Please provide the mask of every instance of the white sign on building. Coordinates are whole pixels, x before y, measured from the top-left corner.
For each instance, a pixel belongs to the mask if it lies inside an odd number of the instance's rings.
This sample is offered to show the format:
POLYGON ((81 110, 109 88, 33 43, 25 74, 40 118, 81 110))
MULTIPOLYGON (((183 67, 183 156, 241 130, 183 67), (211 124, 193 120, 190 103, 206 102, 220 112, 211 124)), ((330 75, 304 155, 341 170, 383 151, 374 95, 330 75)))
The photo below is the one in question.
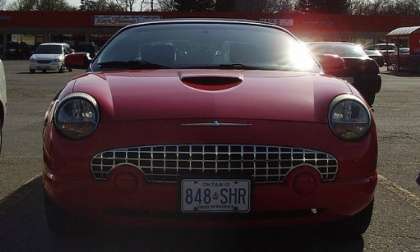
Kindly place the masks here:
POLYGON ((129 15, 95 15, 94 18, 94 25, 97 26, 124 26, 132 24, 146 22, 150 21, 159 20, 161 19, 160 16, 149 16, 129 15))

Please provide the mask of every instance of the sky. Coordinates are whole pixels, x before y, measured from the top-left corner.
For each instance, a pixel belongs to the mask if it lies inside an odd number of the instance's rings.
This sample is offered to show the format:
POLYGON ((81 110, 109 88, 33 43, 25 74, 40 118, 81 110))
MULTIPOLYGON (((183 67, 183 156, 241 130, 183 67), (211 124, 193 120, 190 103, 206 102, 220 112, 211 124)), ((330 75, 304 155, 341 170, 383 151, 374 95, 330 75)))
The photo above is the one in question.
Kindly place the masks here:
POLYGON ((67 0, 68 3, 74 6, 76 6, 80 5, 80 0, 67 0))

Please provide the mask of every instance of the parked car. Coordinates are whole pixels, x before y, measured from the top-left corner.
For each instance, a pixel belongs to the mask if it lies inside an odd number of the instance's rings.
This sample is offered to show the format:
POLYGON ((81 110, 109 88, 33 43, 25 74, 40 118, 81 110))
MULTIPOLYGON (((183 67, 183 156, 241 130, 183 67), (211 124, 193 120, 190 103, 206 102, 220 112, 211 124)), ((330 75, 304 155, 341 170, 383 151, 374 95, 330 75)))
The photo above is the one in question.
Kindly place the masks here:
POLYGON ((409 55, 410 53, 410 48, 403 47, 398 49, 400 50, 399 51, 400 55, 409 55))
POLYGON ((381 90, 381 78, 378 64, 364 52, 361 46, 352 43, 338 42, 315 42, 307 44, 311 51, 316 55, 332 54, 337 55, 344 59, 346 69, 340 73, 336 73, 335 76, 345 79, 357 89, 367 101, 369 105, 373 105, 376 95, 381 90))
POLYGON ((64 64, 70 69, 72 69, 71 65, 72 66, 74 66, 74 68, 78 68, 83 67, 89 64, 89 63, 92 59, 89 52, 75 52, 66 56, 64 60, 64 64), (70 56, 71 55, 71 57, 67 57, 70 56))
POLYGON ((72 53, 73 51, 68 44, 64 43, 44 43, 39 45, 34 53, 30 58, 30 64, 29 69, 30 73, 35 73, 38 69, 45 73, 49 70, 55 70, 53 71, 63 72, 67 69, 68 71, 72 71, 71 67, 66 66, 64 61, 66 56, 72 53))
POLYGON ((97 53, 98 48, 94 42, 78 42, 74 47, 75 51, 78 52, 82 52, 89 53, 89 55, 92 59, 93 58, 96 56, 96 51, 97 53))
POLYGON ((6 48, 6 53, 5 57, 8 59, 15 59, 13 60, 20 59, 26 59, 31 55, 31 51, 33 50, 32 46, 29 45, 23 42, 17 43, 19 42, 8 42, 6 48))
POLYGON ((374 59, 379 66, 382 67, 385 65, 385 61, 384 57, 379 50, 372 50, 364 49, 365 53, 371 58, 374 59))
MULTIPOLYGON (((43 178, 46 217, 49 228, 59 234, 75 228, 74 224, 94 221, 149 227, 221 227, 276 227, 283 225, 329 223, 343 234, 362 234, 368 227, 371 219, 376 181, 377 141, 375 123, 368 105, 356 89, 344 81, 323 74, 340 67, 341 58, 326 55, 322 69, 304 45, 285 29, 271 24, 228 20, 167 20, 132 25, 122 29, 108 42, 88 68, 88 72, 69 82, 49 107, 43 132, 45 167, 43 178)), ((67 56, 74 62, 80 60, 79 65, 86 61, 76 54, 67 56)))
POLYGON ((3 130, 2 130, 4 125, 6 112, 7 99, 6 88, 6 82, 4 70, 4 66, 1 60, 0 61, 0 152, 1 154, 2 144, 2 134, 3 130))
POLYGON ((390 58, 389 56, 393 54, 397 51, 397 46, 393 43, 378 43, 380 44, 375 44, 367 47, 366 49, 369 50, 379 50, 379 51, 384 57, 385 63, 388 64, 390 63, 390 58))

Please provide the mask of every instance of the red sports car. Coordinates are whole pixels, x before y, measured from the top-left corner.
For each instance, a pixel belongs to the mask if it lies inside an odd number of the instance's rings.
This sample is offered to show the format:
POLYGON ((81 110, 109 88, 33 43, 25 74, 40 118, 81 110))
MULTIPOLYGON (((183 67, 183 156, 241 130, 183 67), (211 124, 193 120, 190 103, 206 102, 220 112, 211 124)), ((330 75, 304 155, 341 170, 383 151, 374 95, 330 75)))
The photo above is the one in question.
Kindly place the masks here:
MULTIPOLYGON (((322 67, 315 61, 304 45, 289 32, 277 26, 262 23, 228 20, 168 20, 133 25, 122 29, 105 45, 88 67, 88 72, 70 81, 51 104, 47 112, 43 134, 45 167, 43 174, 46 217, 51 230, 58 233, 67 231, 72 224, 81 219, 110 224, 134 225, 140 227, 205 228, 256 227, 278 227, 283 225, 331 223, 340 227, 342 232, 361 234, 367 229, 372 214, 374 191, 376 185, 377 137, 372 112, 357 90, 348 83, 325 74, 343 66, 341 58, 326 55, 322 67)), ((69 62, 82 66, 86 60, 80 54, 69 55, 69 62)))

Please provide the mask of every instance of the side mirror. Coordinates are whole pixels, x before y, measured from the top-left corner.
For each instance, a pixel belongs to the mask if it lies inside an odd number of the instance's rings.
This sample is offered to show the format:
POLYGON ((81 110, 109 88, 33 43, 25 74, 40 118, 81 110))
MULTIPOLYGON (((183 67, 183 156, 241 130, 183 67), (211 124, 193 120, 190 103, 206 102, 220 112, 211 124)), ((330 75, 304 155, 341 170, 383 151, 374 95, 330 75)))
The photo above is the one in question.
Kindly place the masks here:
POLYGON ((75 69, 87 69, 92 60, 89 55, 89 53, 72 53, 74 54, 70 54, 65 57, 65 63, 67 67, 75 69))
POLYGON ((338 76, 344 73, 345 69, 345 64, 344 59, 338 56, 339 55, 328 54, 324 54, 322 55, 318 55, 317 58, 323 69, 325 74, 334 76, 338 76))

